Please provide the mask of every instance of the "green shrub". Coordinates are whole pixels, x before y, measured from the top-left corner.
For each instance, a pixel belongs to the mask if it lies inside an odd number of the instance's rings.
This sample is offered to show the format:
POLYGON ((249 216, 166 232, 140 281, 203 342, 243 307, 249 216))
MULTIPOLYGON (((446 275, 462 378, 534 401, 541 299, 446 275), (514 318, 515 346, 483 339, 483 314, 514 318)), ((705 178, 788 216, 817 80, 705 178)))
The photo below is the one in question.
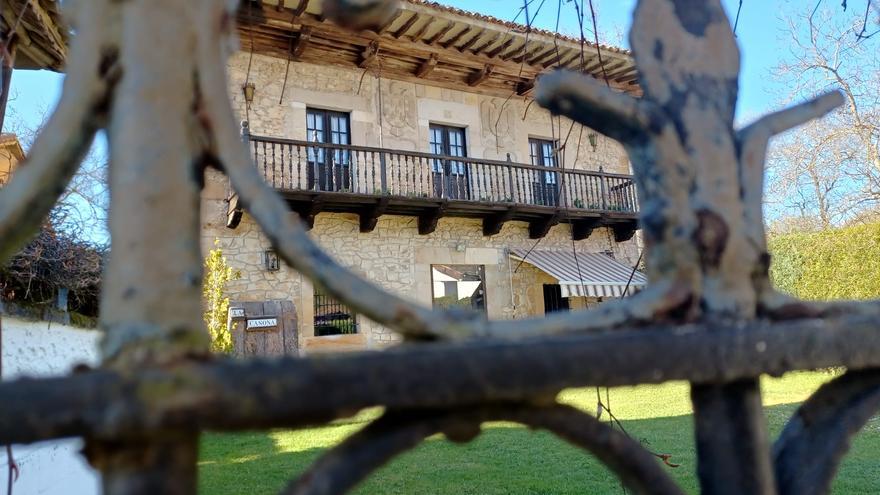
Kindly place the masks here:
POLYGON ((795 233, 770 236, 769 247, 772 258, 770 273, 772 281, 778 289, 801 298, 815 300, 844 299, 863 299, 880 297, 880 222, 832 229, 811 233, 795 233))
POLYGON ((229 299, 226 294, 228 282, 236 280, 241 277, 240 271, 230 267, 219 245, 219 240, 214 240, 215 249, 210 250, 205 260, 205 274, 203 286, 203 294, 205 301, 205 311, 203 317, 210 335, 214 352, 227 353, 232 352, 232 338, 227 324, 229 304, 229 299))

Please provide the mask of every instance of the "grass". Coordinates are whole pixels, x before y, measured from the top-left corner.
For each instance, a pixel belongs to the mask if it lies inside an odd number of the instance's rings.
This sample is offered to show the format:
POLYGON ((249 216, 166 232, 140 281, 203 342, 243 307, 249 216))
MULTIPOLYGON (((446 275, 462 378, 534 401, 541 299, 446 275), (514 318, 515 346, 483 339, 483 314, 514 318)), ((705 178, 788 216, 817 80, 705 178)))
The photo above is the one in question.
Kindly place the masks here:
MULTIPOLYGON (((453 444, 438 435, 376 472, 355 491, 359 494, 529 494, 623 493, 616 479, 592 457, 545 432, 529 430, 511 423, 492 423, 484 426, 483 434, 468 444, 453 444)), ((201 445, 200 492, 215 494, 262 494, 275 493, 329 448, 359 429, 378 414, 379 410, 368 410, 354 417, 322 427, 296 431, 279 430, 270 432, 205 435, 201 445)), ((644 442, 654 451, 672 454, 672 461, 682 466, 667 471, 690 493, 697 493, 696 466, 688 388, 685 383, 670 383, 661 385, 620 388, 610 390, 611 409, 631 435, 644 442)), ((876 463, 880 455, 880 421, 875 417, 857 438, 835 482, 833 493, 876 493, 880 478, 876 463)), ((780 379, 763 379, 762 387, 771 436, 775 437, 798 404, 820 385, 834 376, 829 373, 791 373, 780 379)), ((595 389, 573 389, 562 392, 560 400, 590 411, 596 410, 595 389)))

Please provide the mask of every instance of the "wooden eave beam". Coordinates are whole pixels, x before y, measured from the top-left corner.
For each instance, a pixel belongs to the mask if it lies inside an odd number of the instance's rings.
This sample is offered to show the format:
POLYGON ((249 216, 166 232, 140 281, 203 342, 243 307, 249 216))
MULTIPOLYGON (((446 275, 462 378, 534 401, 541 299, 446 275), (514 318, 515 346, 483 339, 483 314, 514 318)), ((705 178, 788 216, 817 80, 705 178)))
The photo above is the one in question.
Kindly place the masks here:
POLYGON ((437 55, 433 54, 423 62, 422 62, 416 72, 416 77, 423 78, 433 71, 437 64, 439 59, 437 55))
POLYGON ((613 71, 608 73, 608 79, 616 79, 620 77, 628 74, 635 70, 635 66, 628 66, 625 64, 621 69, 613 71))
POLYGON ((471 87, 475 87, 483 83, 487 79, 491 76, 494 71, 494 66, 487 64, 484 68, 479 71, 472 74, 468 77, 467 84, 471 87))
POLYGON ((490 58, 494 58, 498 56, 507 49, 517 40, 512 36, 506 40, 499 46, 486 53, 486 56, 490 58))
POLYGON ((45 36, 51 45, 53 50, 65 57, 67 53, 65 38, 58 30, 50 15, 42 6, 39 1, 28 1, 27 4, 33 14, 41 24, 41 28, 45 31, 45 36))
POLYGON ((619 68, 628 63, 628 61, 624 60, 604 58, 600 62, 597 57, 595 63, 588 66, 585 70, 586 73, 596 73, 600 78, 603 77, 603 65, 604 67, 604 73, 608 73, 619 68))
POLYGON ((561 212, 557 210, 553 215, 546 215, 541 218, 529 222, 529 227, 528 227, 530 239, 537 239, 545 237, 551 228, 560 222, 561 212))
POLYGON ((385 212, 390 201, 389 197, 383 197, 374 205, 366 207, 359 213, 359 229, 361 233, 368 233, 374 230, 381 215, 385 212))
POLYGON ((386 33, 398 18, 402 15, 404 11, 399 8, 394 15, 383 25, 376 32, 380 35, 386 33))
POLYGON ((454 46, 454 44, 458 42, 463 36, 471 32, 473 28, 472 26, 465 26, 465 28, 454 35, 448 40, 440 44, 442 47, 447 49, 454 46))
POLYGON ((485 34, 485 30, 481 30, 474 36, 457 48, 459 51, 463 52, 468 49, 480 38, 485 34))
POLYGON ((516 88, 516 94, 519 96, 526 96, 530 94, 535 89, 536 79, 532 79, 525 82, 521 82, 517 83, 516 88))
POLYGON ((623 83, 629 83, 637 80, 639 76, 639 74, 635 67, 634 67, 632 72, 625 76, 618 79, 618 82, 623 83))
POLYGON ((430 45, 434 45, 454 27, 455 23, 454 21, 450 21, 436 33, 426 40, 424 42, 425 44, 430 45))
POLYGON ((554 46, 527 61, 531 65, 539 65, 542 61, 558 52, 560 55, 562 50, 558 46, 554 46))
POLYGON ((411 41, 416 42, 421 40, 424 35, 433 23, 435 19, 431 16, 426 23, 415 33, 410 37, 411 41))
MULTIPOLYGON (((449 73, 447 78, 432 79, 433 83, 444 87, 457 88, 473 74, 487 65, 494 65, 493 77, 473 90, 479 93, 506 97, 521 82, 533 78, 543 69, 530 65, 521 65, 489 55, 514 45, 523 38, 506 34, 486 47, 484 52, 476 54, 443 48, 429 42, 435 39, 443 40, 457 26, 453 20, 443 25, 437 18, 425 32, 425 39, 412 42, 407 34, 396 40, 390 34, 380 35, 372 31, 353 32, 319 19, 315 14, 307 13, 296 19, 292 19, 290 7, 279 13, 271 6, 265 6, 262 11, 250 13, 245 9, 238 10, 240 38, 244 49, 248 49, 253 34, 254 50, 277 58, 286 58, 290 55, 291 32, 307 27, 313 28, 310 43, 301 60, 319 64, 329 64, 344 67, 362 67, 365 57, 373 60, 365 49, 375 42, 381 42, 382 56, 389 59, 388 74, 401 79, 416 82, 422 81, 414 75, 419 65, 433 54, 444 61, 444 74, 449 73)), ((635 95, 638 91, 638 84, 619 84, 611 82, 620 89, 635 95)), ((411 30, 421 30, 422 23, 427 24, 424 13, 420 13, 421 20, 411 30)), ((579 59, 579 49, 570 56, 572 61, 579 59)), ((485 44, 481 39, 474 46, 485 44)))
POLYGON ((559 59, 554 58, 549 61, 542 64, 542 68, 546 69, 554 65, 564 68, 569 68, 570 64, 571 64, 580 60, 581 54, 579 50, 574 50, 574 53, 569 56, 568 54, 564 55, 560 55, 559 59))
POLYGON ((572 240, 577 241, 586 239, 590 236, 594 229, 598 227, 601 222, 601 218, 588 218, 584 219, 572 220, 571 225, 571 232, 572 240))
POLYGON ((618 223, 612 225, 612 229, 615 241, 618 242, 624 242, 630 240, 634 235, 638 227, 637 221, 633 220, 633 221, 618 223))
POLYGON ((298 60, 302 55, 310 41, 312 33, 312 27, 303 27, 293 44, 290 55, 292 60, 298 60))
POLYGON ((517 211, 515 206, 512 206, 502 212, 488 216, 483 219, 483 236, 490 236, 497 235, 502 229, 505 223, 511 220, 517 211))
POLYGON ((418 21, 419 17, 419 13, 413 13, 413 15, 408 19, 404 23, 400 28, 393 33, 393 38, 399 38, 407 33, 408 30, 418 21))
POLYGON ((488 47, 493 45, 502 39, 505 33, 500 33, 483 44, 470 50, 474 55, 482 53, 488 47))
POLYGON ((377 41, 373 41, 361 54, 361 59, 358 65, 360 68, 364 68, 372 64, 378 55, 379 48, 379 44, 377 41))
POLYGON ((435 231, 440 218, 443 217, 448 206, 448 202, 445 202, 436 208, 432 208, 428 211, 418 216, 418 233, 421 235, 427 235, 432 233, 435 231))
POLYGON ((512 53, 509 54, 510 60, 514 63, 520 64, 527 60, 531 57, 537 52, 542 49, 542 45, 538 45, 530 46, 525 45, 520 47, 512 53))

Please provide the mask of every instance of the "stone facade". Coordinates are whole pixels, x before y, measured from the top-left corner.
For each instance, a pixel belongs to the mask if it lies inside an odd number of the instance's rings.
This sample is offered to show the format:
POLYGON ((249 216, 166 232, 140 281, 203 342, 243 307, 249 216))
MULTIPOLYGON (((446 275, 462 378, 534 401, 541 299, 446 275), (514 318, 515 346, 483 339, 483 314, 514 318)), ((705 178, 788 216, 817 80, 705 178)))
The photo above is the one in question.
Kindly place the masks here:
MULTIPOLYGON (((465 127, 469 157, 505 159, 508 153, 514 162, 529 162, 528 141, 530 137, 565 140, 571 121, 552 119, 547 111, 520 99, 494 98, 477 94, 380 78, 369 72, 291 62, 283 100, 279 103, 286 61, 239 52, 230 59, 230 95, 241 118, 249 120, 251 134, 305 140, 306 106, 350 112, 352 143, 356 144, 428 152, 428 125, 434 123, 465 127), (241 88, 246 80, 255 84, 255 100, 246 111, 241 88)), ((536 241, 529 239, 526 222, 508 222, 496 236, 483 237, 481 220, 461 218, 442 218, 432 235, 418 235, 416 217, 382 216, 373 232, 361 234, 356 214, 320 213, 310 234, 340 263, 386 289, 428 306, 432 304, 431 264, 471 264, 484 265, 489 318, 520 318, 544 314, 542 284, 556 281, 528 263, 520 264, 508 256, 509 249, 532 247, 536 241)), ((232 300, 291 299, 298 309, 300 342, 313 337, 313 287, 302 275, 284 266, 272 273, 264 268, 264 252, 271 246, 247 213, 234 231, 225 227, 228 185, 220 174, 210 173, 203 196, 203 249, 208 250, 217 238, 232 267, 242 270, 243 278, 229 286, 232 300)), ((563 161, 570 168, 629 173, 628 160, 620 144, 599 135, 595 152, 586 137, 590 130, 574 125, 563 161)), ((633 265, 638 257, 637 240, 616 244, 608 229, 596 229, 588 239, 575 243, 579 252, 609 252, 624 264, 633 265)), ((359 316, 359 331, 366 347, 373 348, 397 341, 394 333, 359 316)), ((569 224, 559 224, 539 242, 539 250, 572 250, 569 224)), ((588 301, 572 301, 572 307, 583 307, 588 301)))

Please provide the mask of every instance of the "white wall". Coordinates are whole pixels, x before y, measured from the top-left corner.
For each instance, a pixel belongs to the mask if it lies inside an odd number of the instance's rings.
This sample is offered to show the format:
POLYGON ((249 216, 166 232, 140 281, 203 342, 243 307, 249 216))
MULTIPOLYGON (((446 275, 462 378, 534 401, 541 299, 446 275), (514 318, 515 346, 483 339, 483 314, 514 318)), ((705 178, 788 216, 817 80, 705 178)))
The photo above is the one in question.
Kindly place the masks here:
MULTIPOLYGON (((97 365, 99 361, 98 345, 100 333, 96 331, 79 329, 73 327, 40 321, 28 321, 2 315, 2 380, 10 380, 21 376, 41 377, 65 375, 77 364, 97 365)), ((99 477, 79 453, 82 447, 81 439, 72 439, 13 446, 13 456, 20 469, 20 477, 13 487, 13 493, 21 495, 87 495, 99 493, 99 477)), ((6 451, 4 447, 0 451, 0 486, 5 490, 7 482, 7 467, 6 451)))

